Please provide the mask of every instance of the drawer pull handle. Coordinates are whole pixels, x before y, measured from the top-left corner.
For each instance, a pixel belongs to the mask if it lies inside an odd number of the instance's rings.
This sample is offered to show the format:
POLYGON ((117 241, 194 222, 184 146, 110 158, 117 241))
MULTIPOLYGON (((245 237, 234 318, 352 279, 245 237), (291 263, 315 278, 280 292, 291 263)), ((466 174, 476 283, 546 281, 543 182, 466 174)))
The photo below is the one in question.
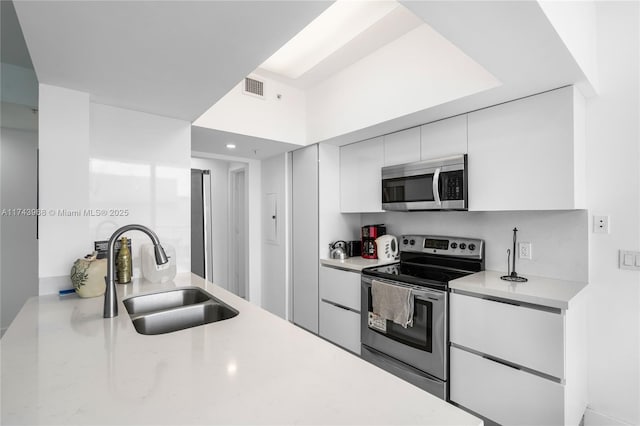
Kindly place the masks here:
POLYGON ((341 309, 359 314, 360 314, 360 312, 349 307, 324 299, 321 299, 322 301, 328 304, 341 309))
POLYGON ((486 355, 482 355, 482 357, 486 359, 513 369, 520 370, 522 369, 516 365, 512 364, 502 360, 496 359, 492 357, 486 355))

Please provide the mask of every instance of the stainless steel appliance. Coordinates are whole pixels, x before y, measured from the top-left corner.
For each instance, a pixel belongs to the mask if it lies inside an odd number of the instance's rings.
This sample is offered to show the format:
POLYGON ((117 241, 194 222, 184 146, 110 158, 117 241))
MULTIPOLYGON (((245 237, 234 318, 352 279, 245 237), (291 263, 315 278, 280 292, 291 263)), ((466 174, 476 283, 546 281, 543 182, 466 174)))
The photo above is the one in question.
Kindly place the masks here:
POLYGON ((382 169, 382 210, 408 211, 415 210, 468 210, 468 197, 467 154, 457 156, 384 167, 382 169))
POLYGON ((400 238, 400 263, 364 269, 362 273, 361 290, 361 329, 362 357, 372 363, 443 399, 448 400, 448 282, 484 269, 484 240, 467 238, 418 235, 405 235, 400 238), (373 313, 372 280, 410 289, 414 304, 413 326, 405 328, 388 320, 381 320, 373 313))

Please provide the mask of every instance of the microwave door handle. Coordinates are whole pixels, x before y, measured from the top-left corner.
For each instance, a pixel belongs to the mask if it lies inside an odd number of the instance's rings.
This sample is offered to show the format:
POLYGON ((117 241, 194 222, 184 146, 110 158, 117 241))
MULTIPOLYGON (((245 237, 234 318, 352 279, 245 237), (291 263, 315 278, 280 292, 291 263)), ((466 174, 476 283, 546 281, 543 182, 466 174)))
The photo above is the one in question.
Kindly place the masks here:
POLYGON ((439 166, 435 171, 434 173, 432 185, 432 189, 435 203, 439 206, 441 205, 441 201, 439 191, 439 182, 441 169, 439 166))

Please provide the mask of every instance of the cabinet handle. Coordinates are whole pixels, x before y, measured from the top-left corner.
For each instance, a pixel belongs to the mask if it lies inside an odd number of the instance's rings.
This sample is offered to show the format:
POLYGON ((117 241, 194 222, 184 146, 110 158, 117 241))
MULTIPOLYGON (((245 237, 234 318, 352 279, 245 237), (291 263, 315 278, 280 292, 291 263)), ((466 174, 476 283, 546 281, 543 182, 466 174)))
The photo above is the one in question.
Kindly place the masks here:
POLYGON ((513 368, 511 369, 522 370, 519 366, 512 364, 506 361, 500 360, 486 355, 482 355, 483 358, 508 367, 513 368))
POLYGON ((330 301, 329 301, 325 299, 320 299, 323 300, 321 301, 326 303, 341 309, 353 312, 359 314, 360 314, 360 312, 349 307, 330 301))

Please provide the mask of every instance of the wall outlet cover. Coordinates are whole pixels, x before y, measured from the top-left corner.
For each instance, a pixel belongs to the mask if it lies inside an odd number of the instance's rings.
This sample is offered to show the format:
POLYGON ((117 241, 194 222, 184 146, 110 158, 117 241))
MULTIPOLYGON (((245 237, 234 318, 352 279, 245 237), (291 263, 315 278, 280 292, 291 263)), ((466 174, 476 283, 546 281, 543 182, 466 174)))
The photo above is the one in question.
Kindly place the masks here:
POLYGON ((593 216, 593 232, 596 233, 602 233, 609 234, 609 216, 593 216))
POLYGON ((518 257, 521 259, 526 259, 531 260, 532 258, 532 244, 529 242, 519 242, 518 245, 518 257))

